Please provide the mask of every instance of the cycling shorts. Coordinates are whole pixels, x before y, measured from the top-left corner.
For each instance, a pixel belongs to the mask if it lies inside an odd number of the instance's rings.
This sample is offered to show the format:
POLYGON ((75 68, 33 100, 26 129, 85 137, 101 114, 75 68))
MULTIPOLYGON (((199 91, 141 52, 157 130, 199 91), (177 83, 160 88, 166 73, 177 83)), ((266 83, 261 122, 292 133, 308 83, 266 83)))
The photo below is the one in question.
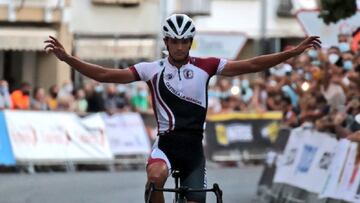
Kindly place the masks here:
MULTIPOLYGON (((180 132, 172 132, 168 133, 159 135, 153 147, 153 149, 148 161, 148 165, 149 165, 155 162, 161 161, 166 163, 169 170, 169 175, 174 170, 180 170, 180 185, 185 186, 191 188, 206 188, 206 178, 205 159, 203 149, 202 140, 203 136, 202 133, 180 132)), ((187 201, 205 202, 206 196, 206 192, 197 193, 190 193, 186 195, 187 201)))

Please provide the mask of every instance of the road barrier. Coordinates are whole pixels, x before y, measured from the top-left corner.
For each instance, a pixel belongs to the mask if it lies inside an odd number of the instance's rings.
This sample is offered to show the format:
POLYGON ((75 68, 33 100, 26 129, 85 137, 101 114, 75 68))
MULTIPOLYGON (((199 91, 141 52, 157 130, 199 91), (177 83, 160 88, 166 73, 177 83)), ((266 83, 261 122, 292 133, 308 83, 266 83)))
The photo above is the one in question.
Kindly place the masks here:
POLYGON ((269 162, 265 165, 263 174, 259 182, 258 195, 262 202, 315 202, 360 202, 360 157, 358 144, 345 139, 337 140, 334 135, 328 133, 318 132, 309 125, 305 125, 291 130, 289 139, 283 152, 277 151, 273 163, 269 162))

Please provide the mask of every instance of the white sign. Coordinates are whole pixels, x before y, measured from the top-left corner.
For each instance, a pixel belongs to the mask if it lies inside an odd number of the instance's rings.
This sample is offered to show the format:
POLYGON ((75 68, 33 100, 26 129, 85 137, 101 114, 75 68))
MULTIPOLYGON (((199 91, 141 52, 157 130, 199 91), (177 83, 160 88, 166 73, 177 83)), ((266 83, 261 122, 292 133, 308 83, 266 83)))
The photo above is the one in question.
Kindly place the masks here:
POLYGON ((274 178, 274 182, 277 183, 285 183, 290 184, 293 182, 289 180, 293 177, 293 176, 297 162, 300 157, 300 151, 303 145, 303 141, 304 141, 303 137, 306 132, 302 128, 299 128, 292 130, 286 146, 283 154, 278 157, 277 164, 277 169, 274 178))
POLYGON ((151 149, 150 144, 143 121, 139 114, 137 113, 128 112, 128 113, 115 114, 110 116, 110 115, 104 113, 102 117, 104 121, 106 129, 106 133, 109 143, 111 150, 114 155, 142 154, 149 154, 151 149))
POLYGON ((239 124, 231 124, 226 126, 226 131, 227 139, 229 143, 242 142, 249 142, 253 141, 252 128, 252 126, 251 125, 239 124))
POLYGON ((241 50, 244 46, 247 40, 246 34, 240 33, 197 33, 194 38, 192 47, 190 51, 190 56, 201 57, 214 57, 230 59, 235 59, 241 50))
POLYGON ((338 34, 342 33, 346 33, 350 34, 360 26, 360 10, 354 15, 349 18, 340 21, 335 24, 333 23, 326 25, 320 17, 319 19, 319 11, 309 10, 309 11, 305 10, 297 13, 297 18, 302 26, 304 31, 307 35, 315 35, 320 36, 322 43, 322 47, 338 46, 338 34))
POLYGON ((292 130, 290 137, 285 149, 284 154, 277 164, 277 170, 275 176, 274 182, 285 183, 292 185, 314 193, 320 193, 328 178, 330 165, 337 145, 337 140, 325 133, 321 133, 310 129, 304 129, 300 126, 299 128, 292 130))
POLYGON ((90 131, 83 125, 78 117, 75 113, 57 112, 14 111, 6 111, 4 112, 10 140, 15 159, 20 162, 27 161, 33 162, 40 161, 50 161, 54 162, 63 161, 105 161, 112 160, 113 157, 108 145, 105 135, 102 131, 90 131))
POLYGON ((304 140, 302 145, 301 156, 300 160, 295 168, 295 172, 292 181, 292 185, 293 185, 311 192, 316 193, 320 193, 322 189, 326 182, 327 178, 329 174, 329 169, 335 150, 337 144, 337 140, 335 138, 331 138, 328 134, 315 131, 304 135, 304 140))
POLYGON ((330 168, 330 173, 328 177, 327 183, 324 186, 324 187, 319 196, 322 198, 330 198, 341 199, 343 195, 339 193, 340 186, 343 178, 344 178, 345 168, 346 163, 349 157, 349 155, 351 147, 351 143, 349 140, 343 139, 342 139, 337 145, 333 162, 330 168))
POLYGON ((319 198, 328 198, 339 199, 351 202, 360 202, 360 165, 358 143, 351 142, 347 139, 343 139, 339 141, 325 133, 318 132, 314 130, 304 129, 300 128, 292 130, 291 135, 285 149, 284 154, 280 159, 278 159, 274 182, 279 183, 283 183, 298 187, 307 191, 319 194, 319 198))

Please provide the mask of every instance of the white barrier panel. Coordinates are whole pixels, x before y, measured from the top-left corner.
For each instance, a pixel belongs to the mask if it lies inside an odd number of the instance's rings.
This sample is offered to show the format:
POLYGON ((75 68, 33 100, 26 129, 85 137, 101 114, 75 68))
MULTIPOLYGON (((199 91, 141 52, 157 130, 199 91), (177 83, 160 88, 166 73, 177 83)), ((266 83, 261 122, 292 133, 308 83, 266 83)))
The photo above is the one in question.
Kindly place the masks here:
POLYGON ((278 162, 278 169, 276 173, 274 181, 280 183, 286 183, 306 190, 315 193, 320 193, 328 177, 331 159, 336 147, 337 143, 336 139, 332 138, 327 134, 308 129, 298 128, 292 131, 289 141, 286 147, 284 155, 286 162, 278 162))
POLYGON ((115 155, 142 154, 149 154, 151 149, 150 146, 150 142, 146 132, 146 130, 140 114, 131 112, 126 112, 128 113, 114 114, 115 115, 101 114, 105 124, 106 133, 112 153, 115 155))
POLYGON ((286 146, 283 155, 279 156, 278 158, 277 165, 277 169, 274 178, 274 182, 276 183, 280 183, 291 184, 292 182, 293 181, 289 181, 292 177, 294 173, 296 165, 297 162, 300 157, 299 155, 301 148, 303 145, 303 134, 310 133, 310 131, 306 132, 300 128, 299 128, 292 130, 286 146))
POLYGON ((352 143, 348 140, 343 139, 338 143, 334 158, 333 163, 330 169, 330 173, 327 184, 325 185, 323 191, 318 195, 322 198, 329 198, 341 199, 353 202, 360 202, 358 198, 359 178, 359 162, 356 163, 357 157, 358 156, 357 145, 356 143, 352 143))
POLYGON ((346 139, 338 141, 327 134, 318 132, 313 130, 300 127, 292 131, 284 152, 278 159, 276 172, 274 178, 274 182, 287 184, 318 194, 320 198, 328 198, 339 199, 351 202, 360 202, 360 156, 357 143, 353 143, 346 139))
POLYGON ((314 193, 320 193, 327 179, 329 173, 329 169, 331 162, 332 155, 333 155, 337 144, 337 140, 335 138, 331 138, 328 134, 322 133, 316 131, 312 131, 311 133, 305 135, 303 144, 300 156, 300 160, 297 164, 293 180, 293 185, 314 193))
POLYGON ((24 111, 4 111, 6 122, 14 156, 17 161, 24 162, 49 161, 53 162, 74 161, 107 161, 113 159, 107 140, 103 131, 90 131, 85 128, 76 114, 64 112, 46 112, 24 111))
POLYGON ((345 200, 353 202, 360 202, 358 191, 359 186, 359 164, 357 159, 358 155, 358 144, 354 143, 351 143, 346 162, 344 166, 344 173, 342 178, 341 176, 341 180, 339 189, 337 192, 338 196, 342 197, 343 200, 345 200))

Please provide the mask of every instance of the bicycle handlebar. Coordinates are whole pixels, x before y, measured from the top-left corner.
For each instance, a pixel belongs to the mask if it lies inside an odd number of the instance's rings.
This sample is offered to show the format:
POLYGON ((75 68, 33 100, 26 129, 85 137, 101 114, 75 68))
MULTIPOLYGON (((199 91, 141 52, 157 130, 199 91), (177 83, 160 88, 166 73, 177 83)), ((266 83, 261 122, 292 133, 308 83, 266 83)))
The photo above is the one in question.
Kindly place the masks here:
POLYGON ((154 188, 153 187, 154 191, 171 192, 179 192, 177 193, 186 192, 215 192, 216 190, 214 188, 210 189, 194 189, 183 187, 179 188, 176 188, 178 189, 172 188, 154 188))
POLYGON ((200 189, 195 189, 186 187, 172 188, 156 188, 154 184, 150 184, 152 185, 150 186, 152 191, 165 192, 173 192, 181 194, 184 194, 190 192, 214 192, 216 196, 217 200, 217 203, 222 203, 222 191, 219 186, 217 183, 213 184, 213 188, 207 189, 206 188, 200 189))

